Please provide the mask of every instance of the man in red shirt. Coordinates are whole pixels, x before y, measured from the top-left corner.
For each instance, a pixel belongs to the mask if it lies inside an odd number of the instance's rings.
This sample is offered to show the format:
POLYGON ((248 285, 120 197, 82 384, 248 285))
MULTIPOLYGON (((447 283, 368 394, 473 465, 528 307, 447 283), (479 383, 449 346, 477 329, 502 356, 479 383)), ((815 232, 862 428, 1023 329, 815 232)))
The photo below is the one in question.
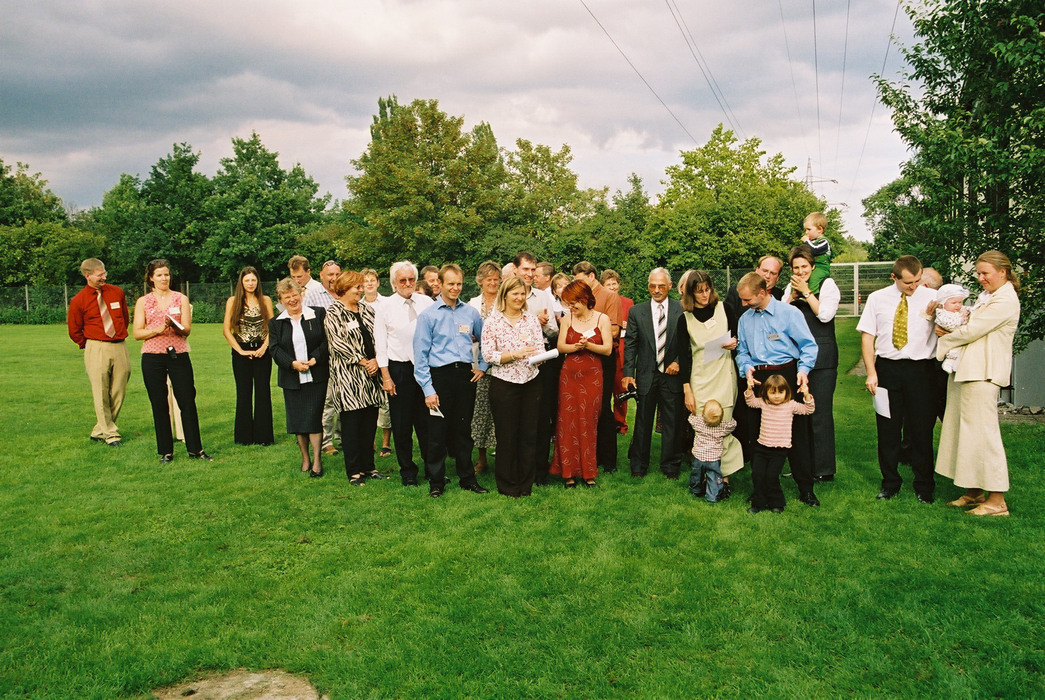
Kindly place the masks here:
POLYGON ((84 352, 85 367, 92 389, 97 422, 92 430, 90 439, 114 447, 122 446, 121 437, 116 423, 123 401, 130 372, 128 351, 125 343, 129 321, 129 313, 124 292, 118 287, 106 284, 106 270, 103 262, 95 258, 83 260, 80 269, 86 280, 86 286, 70 302, 67 319, 69 336, 84 352))

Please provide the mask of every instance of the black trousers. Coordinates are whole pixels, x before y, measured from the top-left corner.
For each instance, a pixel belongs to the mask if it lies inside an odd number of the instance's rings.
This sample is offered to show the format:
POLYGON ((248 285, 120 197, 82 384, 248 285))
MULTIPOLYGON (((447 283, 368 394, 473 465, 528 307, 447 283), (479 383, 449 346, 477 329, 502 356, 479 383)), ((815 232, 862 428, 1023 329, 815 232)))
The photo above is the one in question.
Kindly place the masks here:
POLYGON ((613 352, 608 356, 600 356, 603 372, 603 380, 601 410, 597 426, 596 455, 598 464, 603 472, 613 472, 617 470, 618 449, 617 444, 618 433, 616 423, 611 404, 613 393, 616 365, 616 343, 613 344, 613 352))
POLYGON ((186 447, 189 453, 199 453, 202 449, 199 421, 195 399, 196 394, 192 365, 188 353, 178 353, 175 357, 157 353, 142 353, 142 375, 152 409, 158 455, 173 454, 174 444, 168 400, 167 378, 169 378, 181 415, 186 447))
POLYGON ((833 397, 837 380, 837 368, 813 369, 809 374, 809 390, 815 401, 815 412, 808 417, 811 433, 811 445, 812 473, 816 476, 833 476, 836 472, 836 456, 835 433, 833 413, 833 397))
POLYGON ((658 408, 662 430, 660 461, 660 470, 667 475, 677 475, 680 470, 680 463, 682 455, 680 421, 683 396, 681 392, 672 390, 671 384, 677 381, 665 374, 654 370, 652 384, 646 393, 638 394, 633 432, 628 454, 632 474, 646 474, 649 468, 652 436, 658 408))
POLYGON ((746 387, 746 378, 739 376, 737 382, 738 388, 737 399, 734 406, 733 417, 737 424, 733 434, 740 443, 742 448, 744 462, 751 462, 754 445, 756 444, 760 426, 760 412, 747 406, 743 398, 746 387))
POLYGON ((549 472, 551 443, 557 421, 560 372, 563 360, 562 356, 541 365, 539 374, 536 380, 539 388, 540 402, 537 413, 536 452, 536 479, 539 483, 547 479, 549 472))
POLYGON ((413 436, 416 431, 417 440, 423 460, 428 450, 427 440, 428 434, 428 410, 425 404, 423 391, 414 378, 412 362, 389 361, 388 368, 390 377, 395 385, 396 394, 388 397, 392 436, 401 478, 404 483, 417 481, 419 469, 413 461, 413 436))
POLYGON ((445 464, 449 444, 455 461, 458 479, 462 486, 477 483, 473 467, 472 452, 474 443, 471 436, 471 424, 475 402, 476 384, 471 381, 472 371, 470 363, 456 363, 431 369, 432 384, 439 399, 439 408, 443 416, 428 415, 428 453, 425 458, 426 472, 432 488, 446 483, 446 469, 445 464))
POLYGON ((348 411, 341 411, 339 415, 342 428, 342 450, 346 473, 349 478, 356 474, 367 474, 375 469, 373 448, 376 431, 378 412, 378 406, 371 406, 365 408, 348 411))
POLYGON ((789 448, 769 447, 756 442, 752 450, 752 490, 751 505, 756 508, 785 508, 785 498, 780 483, 779 478, 783 464, 788 457, 789 448))
MULTIPOLYGON (((233 349, 232 354, 232 367, 236 388, 236 407, 234 427, 234 439, 237 444, 270 444, 274 442, 271 390, 271 375, 272 361, 271 356, 267 351, 262 357, 252 359, 242 356, 233 349)), ((242 345, 244 349, 253 350, 258 348, 242 345)))
POLYGON ((494 419, 497 447, 494 470, 498 491, 502 494, 514 497, 530 495, 536 475, 536 455, 538 418, 541 401, 541 385, 538 377, 524 384, 508 382, 495 377, 490 377, 489 398, 491 411, 494 419))
MULTIPOLYGON (((790 466, 792 475, 800 494, 813 493, 813 479, 811 449, 811 429, 808 415, 794 415, 792 422, 792 446, 787 453, 787 460, 790 466)), ((802 402, 804 397, 796 391, 797 385, 797 363, 793 363, 783 368, 774 370, 756 370, 753 374, 756 381, 763 382, 771 375, 778 374, 784 377, 791 387, 794 400, 802 402)), ((753 408, 750 412, 754 426, 761 426, 761 411, 753 408)), ((752 447, 752 461, 758 445, 757 440, 752 447)), ((821 410, 818 403, 815 410, 821 410)), ((760 389, 756 384, 755 390, 760 389)))
POLYGON ((876 414, 879 465, 882 476, 882 490, 897 491, 903 482, 898 470, 902 431, 910 445, 910 460, 914 478, 914 488, 917 493, 927 497, 933 496, 935 487, 932 443, 937 407, 935 398, 936 364, 934 360, 891 360, 876 357, 875 366, 878 377, 878 387, 887 389, 889 397, 890 419, 876 414))

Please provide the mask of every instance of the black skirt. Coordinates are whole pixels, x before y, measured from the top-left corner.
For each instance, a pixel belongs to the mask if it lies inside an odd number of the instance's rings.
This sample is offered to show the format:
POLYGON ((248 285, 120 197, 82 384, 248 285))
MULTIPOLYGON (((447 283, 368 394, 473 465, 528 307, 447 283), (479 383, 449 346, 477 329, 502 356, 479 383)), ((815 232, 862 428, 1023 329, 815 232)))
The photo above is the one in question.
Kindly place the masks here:
POLYGON ((299 389, 292 390, 284 388, 284 398, 286 417, 286 429, 288 434, 322 433, 322 418, 327 386, 326 382, 313 382, 301 384, 299 389))

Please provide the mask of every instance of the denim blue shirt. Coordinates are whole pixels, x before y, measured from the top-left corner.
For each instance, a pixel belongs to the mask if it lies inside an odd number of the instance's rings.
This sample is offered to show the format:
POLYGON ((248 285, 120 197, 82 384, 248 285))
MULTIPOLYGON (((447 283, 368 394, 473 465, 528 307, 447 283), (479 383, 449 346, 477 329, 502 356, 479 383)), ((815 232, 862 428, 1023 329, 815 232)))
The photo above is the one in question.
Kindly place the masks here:
MULTIPOLYGON (((435 393, 432 382, 430 369, 460 362, 471 364, 473 360, 473 341, 481 338, 483 322, 480 312, 473 307, 459 300, 454 307, 449 306, 441 296, 419 315, 413 339, 414 363, 414 376, 427 398, 435 393)), ((485 372, 489 365, 480 356, 479 369, 485 372)))
POLYGON ((746 376, 747 371, 757 365, 783 365, 793 360, 798 359, 798 371, 808 374, 816 363, 818 347, 810 331, 802 312, 793 306, 771 298, 765 310, 750 308, 740 316, 738 328, 738 352, 736 360, 741 376, 746 376))

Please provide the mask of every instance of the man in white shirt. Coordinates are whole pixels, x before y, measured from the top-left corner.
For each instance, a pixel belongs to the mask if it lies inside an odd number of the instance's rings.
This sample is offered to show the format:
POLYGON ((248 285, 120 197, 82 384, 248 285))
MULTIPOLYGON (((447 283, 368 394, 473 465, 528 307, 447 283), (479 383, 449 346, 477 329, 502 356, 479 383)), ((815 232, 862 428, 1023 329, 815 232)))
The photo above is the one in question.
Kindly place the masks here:
MULTIPOLYGON (((556 370, 561 367, 561 363, 551 362, 541 367, 537 380, 541 389, 541 396, 537 432, 536 459, 537 467, 535 481, 535 485, 545 485, 549 482, 550 453, 558 396, 558 384, 559 376, 556 370)), ((525 282, 527 294, 526 310, 537 315, 545 337, 545 348, 556 347, 558 335, 558 324, 553 308, 553 299, 551 293, 545 289, 539 289, 534 283, 538 268, 535 257, 527 251, 520 251, 513 261, 516 275, 525 282)))
POLYGON ((911 443, 911 464, 914 475, 914 489, 919 502, 933 503, 935 486, 932 446, 932 432, 935 419, 934 381, 936 339, 933 322, 925 313, 929 303, 935 299, 935 291, 921 285, 922 265, 915 256, 902 256, 894 264, 891 276, 894 284, 870 294, 857 328, 861 333, 861 353, 867 372, 866 387, 872 395, 887 391, 889 418, 877 413, 878 457, 882 480, 878 499, 891 499, 899 492, 902 481, 898 469, 902 429, 911 443))
POLYGON ((330 259, 323 263, 320 274, 320 285, 307 287, 303 299, 303 305, 323 308, 327 308, 334 302, 333 289, 333 283, 341 273, 341 269, 338 263, 330 259))
POLYGON ((430 297, 415 291, 418 273, 417 268, 409 260, 393 263, 390 269, 390 281, 395 293, 377 305, 374 330, 376 355, 382 378, 382 387, 388 395, 392 435, 403 486, 418 486, 418 467, 413 461, 413 435, 415 431, 423 460, 427 451, 427 409, 423 391, 414 378, 413 338, 418 315, 434 303, 430 297))
POLYGON ((288 267, 291 278, 301 286, 305 295, 312 290, 316 290, 317 294, 323 284, 311 277, 310 264, 306 257, 299 255, 294 255, 288 261, 288 267))

